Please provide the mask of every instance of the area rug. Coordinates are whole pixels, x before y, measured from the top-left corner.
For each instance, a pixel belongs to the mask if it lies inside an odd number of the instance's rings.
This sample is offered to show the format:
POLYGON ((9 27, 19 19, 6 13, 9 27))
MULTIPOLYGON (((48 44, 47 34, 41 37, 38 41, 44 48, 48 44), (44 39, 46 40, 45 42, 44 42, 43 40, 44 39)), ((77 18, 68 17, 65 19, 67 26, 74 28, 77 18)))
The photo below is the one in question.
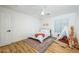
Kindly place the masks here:
POLYGON ((45 38, 44 42, 40 43, 39 41, 31 39, 25 39, 24 41, 28 44, 33 48, 37 50, 39 53, 43 53, 54 41, 56 38, 50 38, 50 37, 46 39, 45 38))

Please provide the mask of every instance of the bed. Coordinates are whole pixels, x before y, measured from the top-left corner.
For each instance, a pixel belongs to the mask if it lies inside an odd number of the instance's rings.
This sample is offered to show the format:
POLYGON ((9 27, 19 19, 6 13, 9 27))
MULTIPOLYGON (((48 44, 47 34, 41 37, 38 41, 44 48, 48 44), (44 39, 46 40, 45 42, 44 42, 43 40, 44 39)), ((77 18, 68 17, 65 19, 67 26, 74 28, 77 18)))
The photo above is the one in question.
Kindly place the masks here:
POLYGON ((42 43, 43 41, 49 37, 50 37, 50 29, 41 29, 40 31, 34 34, 30 37, 29 38, 36 40, 37 40, 42 43))

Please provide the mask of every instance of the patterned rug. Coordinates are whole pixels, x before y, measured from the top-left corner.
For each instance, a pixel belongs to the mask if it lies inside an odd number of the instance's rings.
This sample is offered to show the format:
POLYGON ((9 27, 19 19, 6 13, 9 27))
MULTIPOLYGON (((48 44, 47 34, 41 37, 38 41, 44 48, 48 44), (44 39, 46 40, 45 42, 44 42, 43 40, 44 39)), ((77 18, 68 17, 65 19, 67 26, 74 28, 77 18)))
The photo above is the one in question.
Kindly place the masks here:
POLYGON ((46 39, 45 38, 44 42, 40 43, 39 41, 31 39, 25 39, 25 42, 31 46, 32 48, 36 49, 39 53, 43 53, 54 41, 53 40, 57 39, 55 38, 50 38, 50 37, 46 39))

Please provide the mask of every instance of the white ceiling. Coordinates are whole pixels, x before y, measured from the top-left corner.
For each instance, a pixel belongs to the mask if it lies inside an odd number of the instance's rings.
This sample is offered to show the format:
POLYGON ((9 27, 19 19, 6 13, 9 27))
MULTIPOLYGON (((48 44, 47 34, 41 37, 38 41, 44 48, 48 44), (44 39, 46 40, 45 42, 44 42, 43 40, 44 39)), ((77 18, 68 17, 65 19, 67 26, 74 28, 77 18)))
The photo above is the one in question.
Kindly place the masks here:
POLYGON ((42 16, 40 14, 43 8, 45 9, 46 13, 48 13, 53 16, 55 16, 67 13, 77 12, 79 10, 79 6, 77 5, 5 5, 1 6, 4 7, 12 9, 23 13, 35 16, 40 17, 42 16))

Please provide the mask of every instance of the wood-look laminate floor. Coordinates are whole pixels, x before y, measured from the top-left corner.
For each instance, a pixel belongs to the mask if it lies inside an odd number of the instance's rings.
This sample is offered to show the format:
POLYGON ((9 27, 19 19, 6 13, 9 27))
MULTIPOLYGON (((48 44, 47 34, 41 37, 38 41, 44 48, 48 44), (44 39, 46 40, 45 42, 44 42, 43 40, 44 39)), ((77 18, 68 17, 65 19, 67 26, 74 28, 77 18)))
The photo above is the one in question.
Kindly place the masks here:
POLYGON ((49 46, 45 52, 46 53, 79 53, 79 50, 78 50, 74 48, 72 49, 68 47, 63 47, 56 43, 53 43, 53 44, 49 46))
MULTIPOLYGON (((1 47, 0 48, 0 53, 40 53, 38 51, 30 46, 25 42, 24 41, 24 40, 14 43, 12 43, 12 44, 1 47)), ((54 42, 54 43, 51 44, 45 51, 45 53, 74 53, 79 52, 79 50, 74 49, 70 49, 69 47, 64 48, 62 47, 58 44, 54 42)))
POLYGON ((23 41, 15 42, 17 43, 12 43, 12 44, 1 47, 0 48, 0 52, 3 53, 37 53, 38 51, 33 48, 26 43, 22 40, 23 41))

